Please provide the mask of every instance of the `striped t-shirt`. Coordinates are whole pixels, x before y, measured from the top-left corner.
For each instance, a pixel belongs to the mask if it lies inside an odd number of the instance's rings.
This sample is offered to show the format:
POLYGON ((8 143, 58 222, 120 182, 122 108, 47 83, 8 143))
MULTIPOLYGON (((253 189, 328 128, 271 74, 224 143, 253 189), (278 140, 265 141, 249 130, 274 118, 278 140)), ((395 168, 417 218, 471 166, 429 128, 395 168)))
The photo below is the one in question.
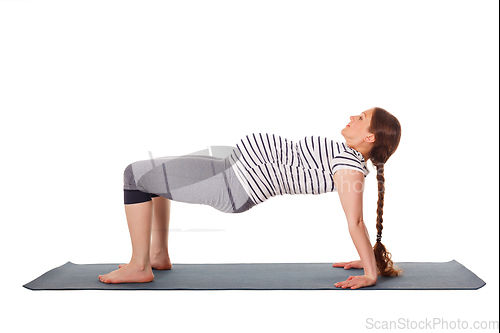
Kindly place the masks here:
POLYGON ((364 158, 361 153, 351 148, 344 142, 335 142, 326 138, 309 136, 295 143, 279 136, 268 134, 252 134, 246 136, 237 144, 237 148, 230 157, 235 173, 250 197, 256 204, 260 203, 273 196, 285 194, 318 194, 336 191, 333 176, 338 169, 351 169, 363 172, 365 178, 369 173, 364 158))

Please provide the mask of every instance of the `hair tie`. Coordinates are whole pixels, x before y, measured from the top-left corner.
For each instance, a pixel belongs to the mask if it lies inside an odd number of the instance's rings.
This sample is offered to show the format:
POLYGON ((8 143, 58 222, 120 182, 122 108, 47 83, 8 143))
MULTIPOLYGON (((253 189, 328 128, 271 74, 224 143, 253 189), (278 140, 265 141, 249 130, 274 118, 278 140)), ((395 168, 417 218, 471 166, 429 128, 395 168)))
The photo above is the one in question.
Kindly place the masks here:
POLYGON ((380 235, 378 235, 377 238, 377 242, 379 242, 380 244, 382 236, 380 235))

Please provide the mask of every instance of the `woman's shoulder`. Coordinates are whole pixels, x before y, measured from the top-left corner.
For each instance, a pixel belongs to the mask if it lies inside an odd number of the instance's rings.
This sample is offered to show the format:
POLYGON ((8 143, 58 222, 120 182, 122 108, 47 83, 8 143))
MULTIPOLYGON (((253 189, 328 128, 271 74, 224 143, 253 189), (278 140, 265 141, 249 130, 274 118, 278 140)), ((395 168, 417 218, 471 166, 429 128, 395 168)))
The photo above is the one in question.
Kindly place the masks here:
POLYGON ((365 177, 370 173, 370 171, 367 166, 367 161, 365 161, 364 156, 358 151, 348 146, 346 142, 339 141, 335 142, 335 143, 338 148, 338 153, 337 158, 348 159, 350 164, 355 163, 355 167, 364 173, 365 177))

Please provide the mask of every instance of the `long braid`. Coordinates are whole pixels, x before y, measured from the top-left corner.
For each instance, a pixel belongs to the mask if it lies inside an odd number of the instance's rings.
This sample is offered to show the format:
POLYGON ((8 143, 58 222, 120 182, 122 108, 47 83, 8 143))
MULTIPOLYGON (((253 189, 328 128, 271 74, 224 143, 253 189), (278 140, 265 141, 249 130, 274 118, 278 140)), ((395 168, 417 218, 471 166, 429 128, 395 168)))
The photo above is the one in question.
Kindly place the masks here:
POLYGON ((403 270, 393 265, 392 256, 381 242, 383 226, 383 214, 385 190, 385 183, 384 168, 387 161, 396 150, 399 144, 401 136, 401 126, 397 118, 382 108, 375 107, 372 115, 369 132, 375 134, 375 142, 369 153, 369 158, 377 170, 378 194, 376 227, 377 231, 377 239, 373 248, 377 266, 380 275, 385 276, 394 276, 403 274, 403 270))
POLYGON ((379 163, 377 167, 377 173, 378 191, 377 214, 377 221, 376 225, 377 231, 377 242, 380 242, 382 237, 383 223, 383 211, 385 192, 385 185, 384 168, 385 164, 379 163))
POLYGON ((397 276, 402 274, 403 270, 393 265, 392 256, 387 250, 385 246, 381 242, 383 226, 383 211, 385 191, 384 163, 376 163, 377 172, 378 190, 377 215, 377 221, 376 225, 377 231, 377 239, 374 248, 374 252, 377 265, 380 275, 385 276, 397 276))

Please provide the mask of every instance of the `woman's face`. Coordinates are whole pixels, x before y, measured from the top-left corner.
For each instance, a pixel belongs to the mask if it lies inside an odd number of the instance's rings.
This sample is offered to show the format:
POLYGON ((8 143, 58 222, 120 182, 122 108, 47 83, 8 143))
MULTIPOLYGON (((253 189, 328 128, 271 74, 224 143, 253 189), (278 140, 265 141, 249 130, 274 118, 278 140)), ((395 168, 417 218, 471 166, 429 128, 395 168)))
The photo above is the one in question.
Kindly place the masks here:
POLYGON ((360 115, 352 116, 351 115, 349 124, 341 131, 341 133, 347 141, 356 144, 360 144, 372 135, 369 131, 370 124, 374 109, 370 109, 363 112, 360 115))

